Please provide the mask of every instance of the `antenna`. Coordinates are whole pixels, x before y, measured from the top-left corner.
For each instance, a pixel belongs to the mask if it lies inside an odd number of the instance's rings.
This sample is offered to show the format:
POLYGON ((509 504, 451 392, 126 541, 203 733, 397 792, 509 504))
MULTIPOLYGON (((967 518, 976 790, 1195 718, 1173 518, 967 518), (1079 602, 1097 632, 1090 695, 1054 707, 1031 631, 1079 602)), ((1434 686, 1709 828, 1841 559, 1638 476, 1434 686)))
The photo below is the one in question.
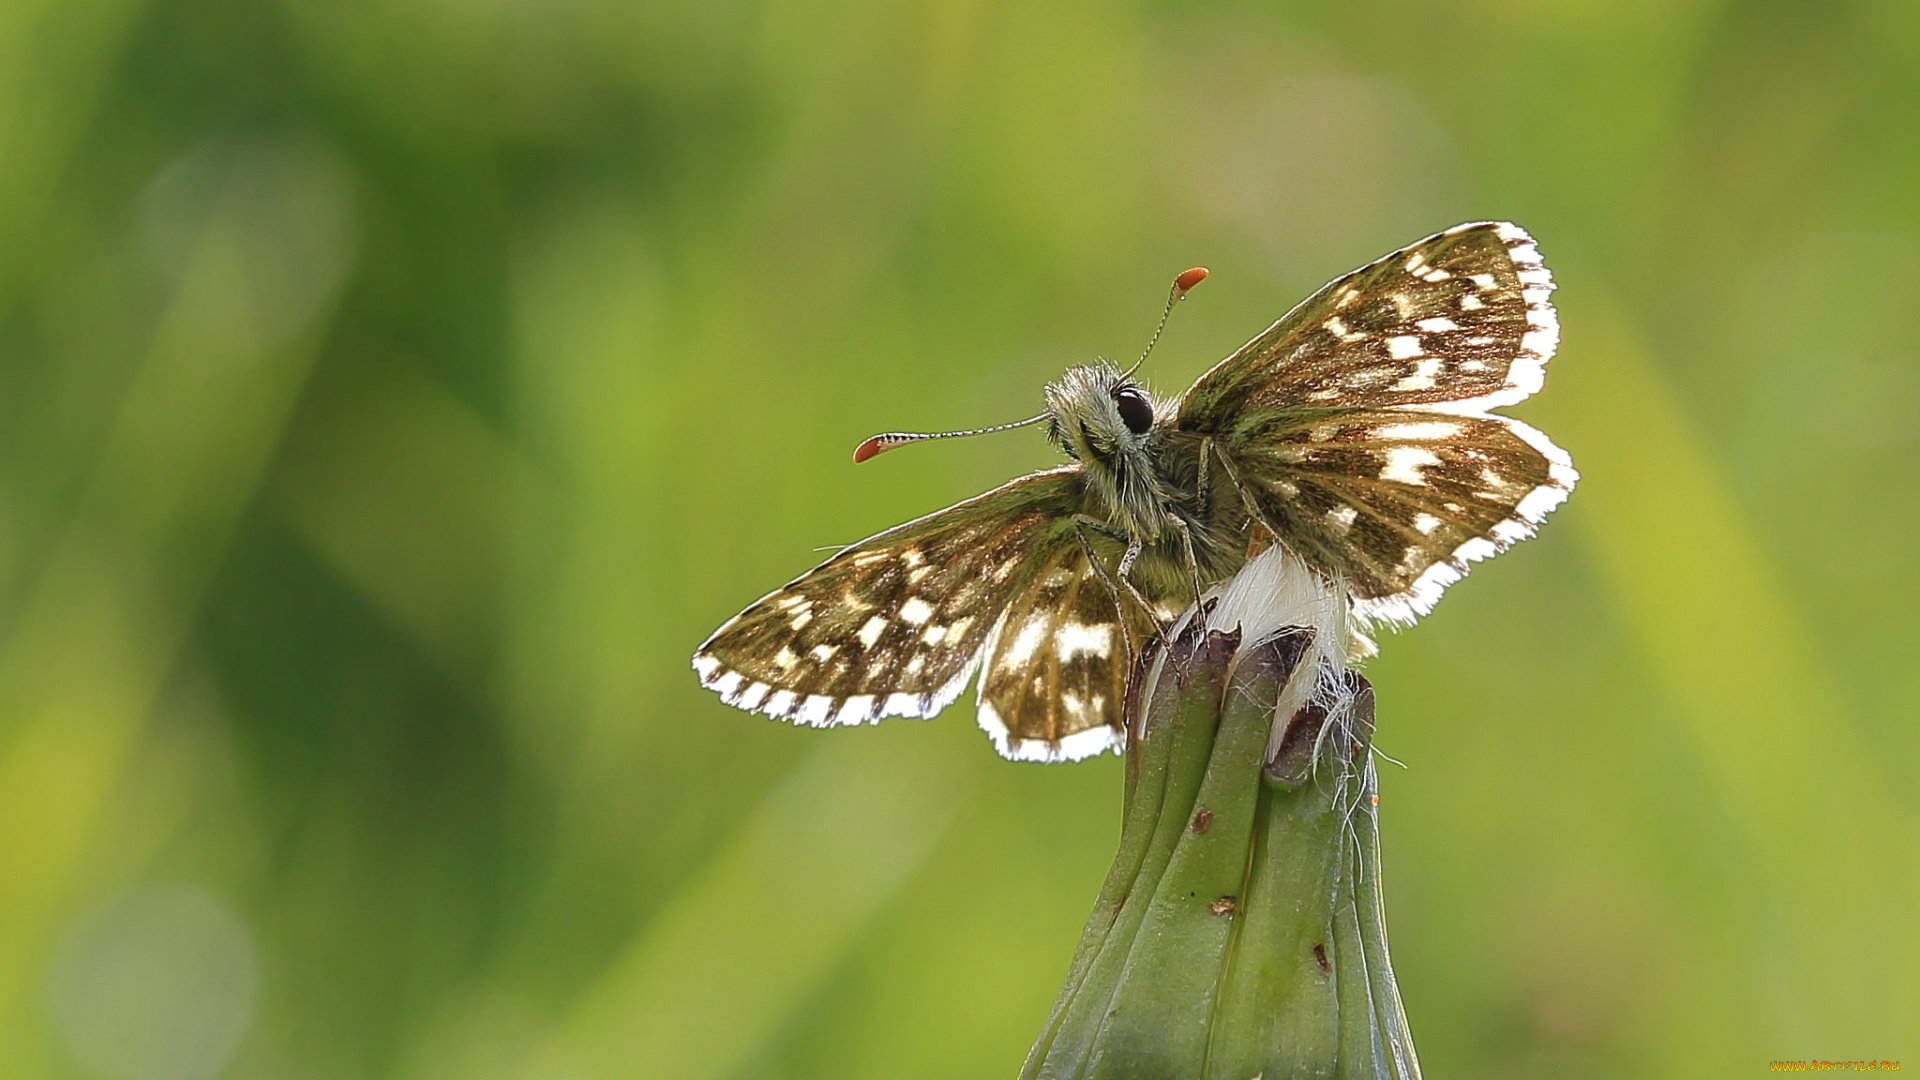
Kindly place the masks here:
POLYGON ((1049 414, 1043 413, 1037 416, 1016 422, 978 429, 938 433, 916 433, 894 432, 880 434, 869 438, 859 445, 854 452, 855 463, 863 462, 885 451, 910 443, 930 440, 971 436, 1013 429, 1030 425, 1046 420, 1049 414))
POLYGON ((1131 376, 1147 359, 1161 335, 1176 304, 1193 288, 1210 274, 1206 267, 1193 267, 1177 275, 1172 284, 1166 305, 1158 325, 1142 354, 1130 368, 1122 375, 1123 379, 1131 376))

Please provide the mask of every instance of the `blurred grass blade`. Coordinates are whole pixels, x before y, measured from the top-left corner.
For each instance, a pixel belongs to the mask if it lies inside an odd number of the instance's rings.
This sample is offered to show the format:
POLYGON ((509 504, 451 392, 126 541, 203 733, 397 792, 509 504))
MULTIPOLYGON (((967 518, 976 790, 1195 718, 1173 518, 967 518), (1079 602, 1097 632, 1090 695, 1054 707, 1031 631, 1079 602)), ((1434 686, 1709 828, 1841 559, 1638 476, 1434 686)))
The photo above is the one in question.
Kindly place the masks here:
POLYGON ((833 967, 940 838, 965 793, 966 769, 925 739, 902 750, 849 731, 823 745, 766 803, 703 872, 691 877, 582 1001, 559 1037, 535 1063, 529 1077, 641 1075, 686 1080, 718 1080, 736 1074, 833 967))

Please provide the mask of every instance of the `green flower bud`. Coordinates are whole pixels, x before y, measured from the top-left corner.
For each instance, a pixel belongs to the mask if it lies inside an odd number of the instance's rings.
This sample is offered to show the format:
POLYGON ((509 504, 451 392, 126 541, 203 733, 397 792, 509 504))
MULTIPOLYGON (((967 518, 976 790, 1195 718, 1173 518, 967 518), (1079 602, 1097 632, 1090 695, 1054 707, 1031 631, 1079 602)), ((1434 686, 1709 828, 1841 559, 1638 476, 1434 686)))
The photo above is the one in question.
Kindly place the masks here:
POLYGON ((1409 1080, 1420 1075, 1391 969, 1380 894, 1375 781, 1370 755, 1374 695, 1364 679, 1343 667, 1344 626, 1325 615, 1339 604, 1285 605, 1286 590, 1254 584, 1264 609, 1250 612, 1242 578, 1288 575, 1282 552, 1252 561, 1204 620, 1189 618, 1171 643, 1150 648, 1137 667, 1128 702, 1129 741, 1122 838, 1058 1000, 1020 1075, 1037 1080, 1329 1077, 1409 1080))

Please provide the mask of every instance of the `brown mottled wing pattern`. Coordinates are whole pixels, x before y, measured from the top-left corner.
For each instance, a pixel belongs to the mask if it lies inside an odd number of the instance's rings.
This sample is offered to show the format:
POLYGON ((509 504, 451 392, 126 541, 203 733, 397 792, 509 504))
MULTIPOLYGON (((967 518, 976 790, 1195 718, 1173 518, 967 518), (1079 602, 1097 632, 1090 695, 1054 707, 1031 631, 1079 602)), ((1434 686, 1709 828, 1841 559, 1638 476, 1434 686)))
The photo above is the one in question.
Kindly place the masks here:
POLYGON ((1131 601, 1117 608, 1111 593, 1090 566, 1084 550, 1077 542, 1056 547, 1037 569, 1030 583, 1013 599, 987 647, 980 678, 978 719, 1003 755, 1016 760, 1074 760, 1124 746, 1121 710, 1129 668, 1128 644, 1138 650, 1154 627, 1131 601), (1126 628, 1119 625, 1120 612, 1125 612, 1126 628))
MULTIPOLYGON (((737 707, 812 726, 866 723, 891 715, 932 717, 959 695, 1010 607, 1023 611, 1058 594, 1057 573, 1092 577, 1071 520, 1084 498, 1080 468, 1072 465, 1032 475, 857 543, 753 605, 715 632, 693 658, 703 684, 737 707)), ((989 728, 1004 754, 1046 759, 1097 752, 1093 738, 1063 741, 1083 731, 1050 715, 1037 720, 1029 705, 1014 704, 999 714, 1012 722, 989 728)), ((1091 634, 1114 620, 1114 602, 1103 593, 1076 600, 1072 619, 1059 623, 1059 632, 1091 634)), ((1067 665, 1069 675, 1086 670, 1086 679, 1113 681, 1081 663, 1067 665)), ((1098 723, 1118 729, 1117 695, 1114 706, 1098 723)), ((1050 639, 1039 652, 1054 657, 1059 651, 1050 639)), ((998 705, 1001 697, 990 689, 984 700, 998 705)))
POLYGON ((1554 285, 1530 236, 1506 222, 1461 225, 1416 243, 1328 284, 1200 378, 1182 398, 1177 425, 1183 430, 1231 436, 1234 426, 1273 408, 1431 407, 1480 412, 1522 400, 1539 389, 1559 334, 1549 295, 1554 285))
POLYGON ((1181 431, 1209 437, 1256 514, 1308 563, 1345 582, 1362 616, 1407 624, 1425 612, 1471 562, 1497 553, 1523 537, 1569 493, 1577 477, 1567 456, 1534 428, 1486 410, 1523 400, 1541 387, 1559 329, 1549 296, 1554 285, 1530 236, 1510 223, 1475 223, 1442 232, 1334 281, 1202 377, 1183 398, 1176 424, 1181 431))
POLYGON ((1466 564, 1495 554, 1531 534, 1535 524, 1565 497, 1575 478, 1564 456, 1536 429, 1510 418, 1392 410, 1356 410, 1327 415, 1310 423, 1294 424, 1240 447, 1233 457, 1240 484, 1262 520, 1310 565, 1333 569, 1343 579, 1360 612, 1369 617, 1406 624, 1429 610, 1446 587, 1465 573, 1466 564))

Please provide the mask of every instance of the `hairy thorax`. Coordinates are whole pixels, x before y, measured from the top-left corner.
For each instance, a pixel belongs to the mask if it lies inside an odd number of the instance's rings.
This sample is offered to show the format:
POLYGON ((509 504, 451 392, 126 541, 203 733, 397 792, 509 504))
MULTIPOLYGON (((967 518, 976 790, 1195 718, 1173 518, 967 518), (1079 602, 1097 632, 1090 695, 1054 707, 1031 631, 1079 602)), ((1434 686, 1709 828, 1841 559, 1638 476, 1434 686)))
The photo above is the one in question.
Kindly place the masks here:
POLYGON ((1107 526, 1106 537, 1129 546, 1140 545, 1134 572, 1150 596, 1173 598, 1190 593, 1191 589, 1179 520, 1192 540, 1199 576, 1209 582, 1231 574, 1245 560, 1245 520, 1229 487, 1222 491, 1221 476, 1207 475, 1202 486, 1203 439, 1175 428, 1176 402, 1148 399, 1145 389, 1106 364, 1073 367, 1046 388, 1050 438, 1084 469, 1089 499, 1083 513, 1107 526))

